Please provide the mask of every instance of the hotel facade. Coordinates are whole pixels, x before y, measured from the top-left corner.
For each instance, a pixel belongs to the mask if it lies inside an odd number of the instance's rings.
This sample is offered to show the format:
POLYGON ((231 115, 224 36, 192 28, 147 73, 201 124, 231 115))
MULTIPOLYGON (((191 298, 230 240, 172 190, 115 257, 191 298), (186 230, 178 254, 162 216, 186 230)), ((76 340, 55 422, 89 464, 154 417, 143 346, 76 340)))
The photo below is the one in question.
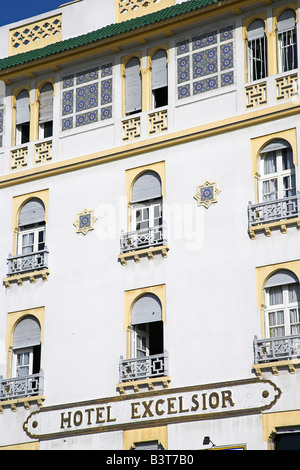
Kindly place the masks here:
POLYGON ((300 449, 300 250, 299 95, 298 91, 299 35, 299 1, 267 0, 75 0, 50 12, 0 27, 0 265, 0 450, 91 450, 177 450, 228 449, 263 450, 300 449))

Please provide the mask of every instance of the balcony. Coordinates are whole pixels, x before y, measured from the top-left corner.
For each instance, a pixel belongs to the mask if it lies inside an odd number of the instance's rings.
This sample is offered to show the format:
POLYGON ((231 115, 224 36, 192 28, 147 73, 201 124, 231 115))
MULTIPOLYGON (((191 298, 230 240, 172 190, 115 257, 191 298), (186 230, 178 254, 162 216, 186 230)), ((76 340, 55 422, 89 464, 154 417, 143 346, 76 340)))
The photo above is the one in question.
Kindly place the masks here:
POLYGON ((133 257, 137 263, 143 254, 147 254, 149 259, 153 259, 155 253, 160 252, 165 258, 169 249, 166 238, 166 228, 164 224, 162 225, 125 233, 126 232, 121 232, 120 243, 120 254, 119 258, 122 264, 125 265, 128 258, 133 257))
POLYGON ((291 373, 295 372, 295 365, 300 364, 300 334, 298 335, 294 335, 270 338, 260 339, 255 336, 253 344, 254 352, 254 368, 257 374, 261 376, 261 369, 271 368, 274 374, 277 375, 279 366, 288 366, 291 373))
POLYGON ((9 255, 8 260, 8 271, 7 278, 4 279, 4 283, 6 287, 10 287, 10 285, 13 281, 17 281, 19 285, 22 285, 24 279, 28 278, 31 282, 35 282, 36 277, 41 277, 45 280, 47 280, 49 272, 48 269, 48 252, 47 247, 43 250, 27 254, 15 255, 16 256, 9 255))
POLYGON ((282 199, 254 204, 252 204, 250 200, 248 207, 248 230, 251 238, 255 238, 256 232, 264 230, 267 236, 271 236, 271 228, 280 227, 282 232, 285 233, 287 225, 291 225, 296 223, 298 228, 300 228, 300 195, 298 191, 296 196, 288 197, 282 199))
POLYGON ((14 147, 11 149, 10 158, 10 170, 20 170, 25 169, 32 166, 45 163, 52 160, 52 140, 47 139, 43 139, 36 142, 31 142, 14 147))
POLYGON ((126 118, 121 120, 121 141, 124 143, 129 143, 134 141, 138 139, 146 139, 152 136, 155 136, 164 132, 168 131, 168 109, 163 107, 152 111, 138 113, 126 118))
POLYGON ((20 399, 28 404, 29 401, 33 401, 34 397, 40 397, 37 400, 40 407, 43 399, 44 387, 44 379, 43 372, 42 369, 39 373, 27 376, 21 377, 17 377, 8 379, 4 379, 0 375, 0 412, 3 412, 3 405, 9 404, 15 412, 16 404, 20 402, 20 399))
POLYGON ((167 376, 168 374, 168 354, 165 350, 165 352, 160 354, 142 357, 141 358, 125 359, 121 356, 119 366, 119 379, 120 383, 131 381, 150 379, 154 379, 158 377, 167 376))

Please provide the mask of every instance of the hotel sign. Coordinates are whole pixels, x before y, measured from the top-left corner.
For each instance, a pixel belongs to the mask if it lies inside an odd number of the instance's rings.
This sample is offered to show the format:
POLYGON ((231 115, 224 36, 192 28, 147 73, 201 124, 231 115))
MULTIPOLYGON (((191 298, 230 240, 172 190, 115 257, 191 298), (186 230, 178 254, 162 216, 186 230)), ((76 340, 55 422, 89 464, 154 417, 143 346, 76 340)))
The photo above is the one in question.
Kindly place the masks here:
POLYGON ((259 413, 272 407, 281 395, 280 389, 269 380, 249 379, 245 380, 172 389, 167 389, 100 399, 86 402, 46 407, 29 415, 23 426, 26 433, 30 438, 47 439, 56 437, 130 429, 190 421, 230 417, 259 413))

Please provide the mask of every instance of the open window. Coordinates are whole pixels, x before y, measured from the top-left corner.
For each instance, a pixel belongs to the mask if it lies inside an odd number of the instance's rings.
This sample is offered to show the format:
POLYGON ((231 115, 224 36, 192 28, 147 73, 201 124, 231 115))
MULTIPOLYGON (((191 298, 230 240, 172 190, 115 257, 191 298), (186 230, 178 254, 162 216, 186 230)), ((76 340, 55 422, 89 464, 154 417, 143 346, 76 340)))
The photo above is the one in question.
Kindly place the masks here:
POLYGON ((39 104, 39 138, 41 139, 51 137, 53 134, 53 86, 51 83, 47 83, 40 89, 39 104))
POLYGON ((18 95, 16 99, 16 126, 15 141, 15 145, 20 145, 29 142, 30 138, 30 113, 29 92, 24 89, 18 95))
POLYGON ((284 198, 288 198, 296 195, 295 167, 293 161, 293 152, 289 143, 282 139, 274 139, 265 146, 260 153, 259 170, 261 176, 259 182, 259 201, 262 202, 273 201, 284 198))
POLYGON ((31 253, 41 252, 45 250, 45 208, 43 202, 37 198, 33 198, 25 203, 20 212, 19 217, 17 252, 18 255, 27 255, 31 253))
POLYGON ((159 240, 162 223, 162 201, 161 180, 159 174, 150 170, 143 173, 137 178, 132 188, 131 207, 131 230, 133 231, 149 233, 149 237, 153 237, 147 241, 149 244, 154 243, 159 240), (150 229, 153 233, 150 236, 150 229))
POLYGON ((153 55, 151 65, 152 65, 151 80, 152 104, 152 108, 157 108, 168 105, 168 70, 167 53, 164 49, 160 49, 153 55))
POLYGON ((247 30, 247 45, 248 79, 249 82, 259 80, 265 78, 267 75, 267 44, 265 30, 265 22, 260 19, 255 19, 250 25, 247 30))
POLYGON ((278 72, 280 73, 285 72, 296 69, 298 61, 297 58, 297 43, 296 20, 296 14, 294 10, 286 9, 279 17, 277 23, 277 45, 278 67, 278 72))
POLYGON ((286 270, 279 270, 272 275, 266 282, 264 291, 265 297, 265 323, 267 336, 271 338, 293 335, 298 335, 298 339, 299 341, 300 329, 300 318, 299 314, 300 298, 300 289, 298 277, 292 271, 286 270))
POLYGON ((142 111, 142 80, 140 68, 140 59, 137 57, 133 57, 127 62, 125 69, 125 115, 131 115, 142 111))
POLYGON ((39 373, 41 368, 41 329, 40 324, 36 317, 29 315, 23 318, 17 325, 14 332, 13 341, 12 370, 12 377, 18 377, 20 378, 29 376, 39 373))

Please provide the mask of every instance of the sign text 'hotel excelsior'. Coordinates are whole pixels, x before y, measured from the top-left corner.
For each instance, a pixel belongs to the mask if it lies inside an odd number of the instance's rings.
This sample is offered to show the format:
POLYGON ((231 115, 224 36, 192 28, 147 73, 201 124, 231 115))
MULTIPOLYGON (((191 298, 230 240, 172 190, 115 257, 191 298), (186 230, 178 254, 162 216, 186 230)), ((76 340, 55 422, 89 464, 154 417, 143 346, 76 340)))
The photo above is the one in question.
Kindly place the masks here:
POLYGON ((45 408, 30 414, 23 426, 27 434, 32 438, 47 439, 54 437, 127 429, 180 422, 259 413, 272 407, 281 395, 281 391, 269 380, 250 379, 239 381, 171 389, 160 390, 108 398, 68 405, 61 405, 45 408))

